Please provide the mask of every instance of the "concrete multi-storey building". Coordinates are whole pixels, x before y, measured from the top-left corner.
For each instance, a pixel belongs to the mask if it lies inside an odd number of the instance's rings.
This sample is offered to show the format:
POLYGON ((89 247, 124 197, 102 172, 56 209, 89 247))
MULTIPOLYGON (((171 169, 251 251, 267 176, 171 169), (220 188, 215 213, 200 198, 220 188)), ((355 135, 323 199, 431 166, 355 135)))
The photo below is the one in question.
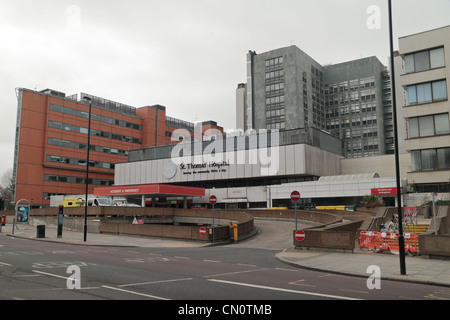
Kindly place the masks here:
POLYGON ((178 142, 182 138, 208 139, 204 134, 215 135, 219 130, 221 135, 224 130, 213 121, 204 122, 200 134, 195 134, 193 123, 166 116, 166 108, 160 105, 148 106, 138 108, 86 94, 67 96, 64 93, 49 89, 38 92, 26 89, 17 89, 18 105, 13 175, 14 185, 14 202, 23 199, 32 201, 34 205, 49 205, 50 195, 85 194, 85 181, 89 104, 83 97, 91 98, 92 104, 89 173, 89 193, 93 191, 93 186, 108 186, 114 184, 114 171, 116 163, 127 162, 129 150, 161 146, 178 142), (178 131, 174 142, 171 134, 177 129, 183 129, 178 131))
POLYGON ((406 106, 402 109, 407 122, 408 135, 406 141, 406 150, 411 154, 411 171, 407 173, 408 183, 414 187, 417 192, 450 192, 450 127, 449 123, 450 103, 448 99, 450 71, 450 26, 440 28, 399 38, 399 52, 404 61, 404 71, 401 77, 401 83, 407 93, 406 106))
POLYGON ((345 142, 346 157, 360 157, 394 153, 393 140, 392 109, 390 89, 390 77, 386 67, 375 57, 371 57, 332 65, 323 66, 294 45, 260 54, 250 51, 247 55, 247 83, 239 84, 236 94, 237 128, 245 131, 249 129, 277 129, 284 130, 313 127, 328 131, 345 142))

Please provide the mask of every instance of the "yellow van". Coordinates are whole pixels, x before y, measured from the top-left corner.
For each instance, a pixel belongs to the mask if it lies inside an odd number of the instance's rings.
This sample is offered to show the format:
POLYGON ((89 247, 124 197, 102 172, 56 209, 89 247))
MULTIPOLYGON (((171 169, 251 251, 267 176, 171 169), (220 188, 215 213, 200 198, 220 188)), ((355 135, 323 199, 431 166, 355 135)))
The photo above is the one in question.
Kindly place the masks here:
POLYGON ((63 206, 66 207, 80 207, 84 206, 84 202, 82 198, 65 198, 64 201, 63 206))

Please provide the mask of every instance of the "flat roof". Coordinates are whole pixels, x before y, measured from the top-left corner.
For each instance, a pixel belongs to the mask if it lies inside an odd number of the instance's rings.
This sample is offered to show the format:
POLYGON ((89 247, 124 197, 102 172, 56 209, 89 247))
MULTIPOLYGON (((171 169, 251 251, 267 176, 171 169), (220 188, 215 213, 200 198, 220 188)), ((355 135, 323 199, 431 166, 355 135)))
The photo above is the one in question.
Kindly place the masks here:
POLYGON ((205 188, 192 187, 186 186, 182 186, 163 184, 146 184, 142 185, 124 185, 120 186, 104 187, 94 188, 94 196, 116 196, 139 195, 148 195, 160 197, 175 196, 184 196, 182 197, 191 196, 205 196, 205 188))

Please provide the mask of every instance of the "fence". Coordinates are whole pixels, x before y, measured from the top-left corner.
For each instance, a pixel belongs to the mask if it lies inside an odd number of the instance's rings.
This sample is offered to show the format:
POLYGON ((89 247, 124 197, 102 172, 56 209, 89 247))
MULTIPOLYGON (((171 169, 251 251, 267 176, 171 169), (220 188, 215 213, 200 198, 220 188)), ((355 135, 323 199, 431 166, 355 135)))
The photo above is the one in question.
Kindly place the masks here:
MULTIPOLYGON (((361 231, 359 239, 361 248, 365 248, 373 250, 379 250, 382 252, 398 251, 399 249, 398 236, 400 235, 397 233, 376 232, 368 231, 361 231)), ((416 234, 404 233, 405 251, 416 255, 419 251, 419 244, 418 237, 416 234)))

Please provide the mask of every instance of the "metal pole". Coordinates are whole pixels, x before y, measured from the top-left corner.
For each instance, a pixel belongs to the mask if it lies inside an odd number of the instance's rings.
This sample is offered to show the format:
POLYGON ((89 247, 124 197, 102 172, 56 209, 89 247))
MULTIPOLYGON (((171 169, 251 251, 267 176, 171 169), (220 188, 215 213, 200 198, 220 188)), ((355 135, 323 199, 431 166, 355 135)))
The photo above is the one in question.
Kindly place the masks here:
POLYGON ((298 203, 294 202, 295 216, 295 228, 296 232, 298 230, 297 223, 297 204, 298 203))
POLYGON ((215 241, 215 223, 214 219, 215 219, 214 213, 215 205, 213 205, 212 218, 213 235, 213 244, 215 241))
POLYGON ((392 101, 393 111, 394 135, 395 160, 396 172, 397 197, 397 201, 399 225, 399 240, 398 238, 399 246, 400 268, 401 275, 406 275, 405 250, 404 244, 403 225, 401 199, 400 167, 399 161, 398 138, 397 112, 396 105, 395 75, 394 56, 393 34, 392 15, 392 5, 391 0, 388 0, 389 14, 389 28, 390 50, 391 78, 392 101))
POLYGON ((85 243, 87 239, 87 221, 88 199, 88 188, 89 172, 90 150, 90 146, 91 124, 91 114, 92 102, 91 98, 87 97, 84 97, 84 99, 89 101, 89 106, 88 127, 88 131, 87 148, 86 167, 85 196, 85 202, 84 207, 85 205, 84 220, 84 237, 83 239, 85 243))
POLYGON ((433 211, 433 216, 434 232, 436 236, 437 234, 437 230, 436 219, 436 215, 435 198, 435 194, 436 193, 432 192, 433 211))

